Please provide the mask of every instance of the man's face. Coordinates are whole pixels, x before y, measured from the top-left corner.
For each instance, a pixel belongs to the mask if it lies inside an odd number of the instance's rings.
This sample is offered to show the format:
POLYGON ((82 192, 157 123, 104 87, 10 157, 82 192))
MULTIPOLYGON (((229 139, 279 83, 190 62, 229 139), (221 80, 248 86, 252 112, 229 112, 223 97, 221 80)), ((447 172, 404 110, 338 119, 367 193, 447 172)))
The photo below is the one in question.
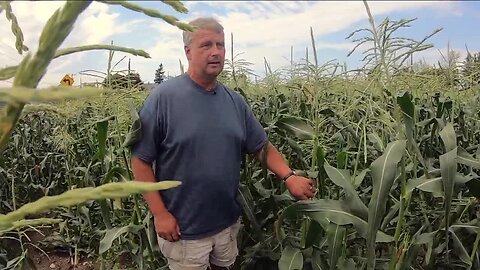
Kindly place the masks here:
POLYGON ((207 78, 214 78, 220 74, 223 69, 225 56, 225 49, 224 34, 215 32, 210 30, 199 29, 193 33, 190 45, 185 47, 185 51, 189 62, 189 69, 192 69, 196 73, 207 78))

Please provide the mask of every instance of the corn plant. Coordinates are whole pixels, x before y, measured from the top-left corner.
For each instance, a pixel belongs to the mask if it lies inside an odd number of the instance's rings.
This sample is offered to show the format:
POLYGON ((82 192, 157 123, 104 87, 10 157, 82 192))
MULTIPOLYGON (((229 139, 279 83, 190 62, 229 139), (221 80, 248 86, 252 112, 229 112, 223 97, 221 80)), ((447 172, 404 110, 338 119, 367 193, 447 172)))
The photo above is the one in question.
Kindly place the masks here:
MULTIPOLYGON (((49 89, 36 89, 38 84, 46 72, 51 61, 55 58, 78 52, 102 49, 107 49, 113 51, 120 51, 149 58, 148 54, 140 50, 110 45, 91 45, 59 49, 62 43, 71 32, 77 18, 91 3, 91 1, 67 1, 64 6, 54 12, 44 27, 40 36, 38 50, 34 53, 27 53, 19 65, 5 68, 0 70, 0 78, 4 80, 14 78, 13 87, 0 90, 2 100, 7 104, 0 112, 0 152, 3 152, 20 118, 26 104, 36 102, 50 102, 88 96, 97 96, 105 91, 95 88, 82 88, 81 91, 56 87, 49 89)), ((69 191, 58 197, 45 197, 31 204, 27 204, 10 213, 0 216, 0 231, 4 233, 20 227, 35 225, 46 223, 58 222, 58 219, 45 219, 23 220, 27 215, 37 214, 41 211, 58 206, 68 206, 82 203, 89 200, 124 197, 130 194, 171 187, 163 183, 141 186, 137 189, 124 189, 136 184, 131 182, 107 184, 96 189, 88 188, 69 191)), ((105 3, 120 5, 131 10, 144 13, 149 16, 159 18, 174 26, 184 30, 191 30, 190 26, 179 21, 173 16, 163 14, 154 10, 145 9, 135 4, 125 1, 101 1, 105 3)), ((20 54, 28 49, 23 43, 23 34, 9 1, 2 1, 0 11, 4 11, 11 24, 12 31, 16 38, 16 48, 20 54)), ((187 12, 186 8, 179 2, 175 1, 164 2, 179 12, 187 12)), ((16 195, 14 189, 16 179, 12 179, 12 198, 16 195)), ((100 146, 100 159, 105 155, 105 147, 100 146)), ((104 122, 99 122, 98 129, 105 130, 104 122)), ((104 136, 104 132, 99 130, 99 137, 104 136)), ((14 201, 13 209, 17 208, 14 201)), ((13 263, 7 263, 10 268, 13 263)))

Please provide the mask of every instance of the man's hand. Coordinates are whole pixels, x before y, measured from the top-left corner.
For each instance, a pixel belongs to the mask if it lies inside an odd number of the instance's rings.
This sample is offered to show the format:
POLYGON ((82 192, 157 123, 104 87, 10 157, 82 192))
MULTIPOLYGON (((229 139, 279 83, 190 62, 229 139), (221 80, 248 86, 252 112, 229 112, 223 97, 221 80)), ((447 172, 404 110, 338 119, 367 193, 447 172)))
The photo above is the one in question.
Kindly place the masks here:
POLYGON ((167 211, 160 214, 155 215, 155 228, 158 235, 162 238, 168 241, 173 242, 178 241, 179 239, 180 233, 180 229, 177 223, 176 219, 171 213, 167 211))
POLYGON ((315 182, 313 180, 300 176, 293 175, 289 177, 288 178, 285 182, 287 188, 291 194, 293 196, 297 199, 302 200, 307 200, 314 197, 316 190, 315 182))

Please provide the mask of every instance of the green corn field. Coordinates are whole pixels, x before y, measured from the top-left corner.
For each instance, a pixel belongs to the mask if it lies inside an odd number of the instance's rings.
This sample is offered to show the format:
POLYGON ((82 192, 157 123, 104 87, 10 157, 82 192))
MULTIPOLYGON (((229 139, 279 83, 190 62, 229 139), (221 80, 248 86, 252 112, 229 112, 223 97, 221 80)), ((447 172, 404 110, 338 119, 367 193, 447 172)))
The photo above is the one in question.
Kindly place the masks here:
MULTIPOLYGON (((243 226, 238 237, 240 254, 234 269, 390 269, 480 269, 479 246, 480 232, 480 62, 472 63, 467 74, 450 65, 441 69, 426 68, 418 70, 407 65, 413 54, 431 48, 428 40, 442 29, 437 29, 420 41, 398 37, 396 30, 412 26, 414 20, 393 21, 386 19, 380 23, 373 20, 368 4, 364 2, 371 28, 355 31, 348 38, 359 45, 350 53, 363 54, 364 67, 359 70, 350 70, 333 62, 319 63, 316 53, 284 70, 274 71, 265 58, 265 77, 255 81, 248 79, 251 64, 235 55, 233 39, 220 81, 244 96, 269 136, 293 169, 317 181, 318 191, 312 201, 294 201, 280 180, 252 157, 244 157, 238 199, 243 208, 243 226), (362 52, 356 49, 369 43, 372 49, 362 52)), ((141 196, 141 192, 172 188, 180 183, 174 179, 153 184, 135 182, 130 167, 130 145, 141 130, 137 124, 138 112, 148 93, 135 87, 113 90, 110 83, 104 87, 52 87, 44 90, 37 87, 53 59, 74 53, 95 50, 110 51, 109 67, 116 51, 149 58, 148 52, 134 48, 99 44, 61 49, 62 43, 70 34, 78 16, 89 7, 91 1, 67 1, 64 6, 55 12, 43 28, 37 51, 28 53, 18 65, 0 69, 0 80, 14 79, 13 87, 0 88, 0 269, 168 269, 159 250, 152 217, 141 196), (60 268, 60 262, 73 268, 60 268)), ((191 30, 190 26, 169 15, 125 1, 100 1, 159 19, 182 30, 191 30)), ((8 16, 19 54, 26 51, 22 30, 8 1, 1 1, 0 16, 8 16)), ((180 1, 163 1, 180 13, 189 12, 180 1)), ((311 50, 315 53, 314 29, 310 29, 311 50)))

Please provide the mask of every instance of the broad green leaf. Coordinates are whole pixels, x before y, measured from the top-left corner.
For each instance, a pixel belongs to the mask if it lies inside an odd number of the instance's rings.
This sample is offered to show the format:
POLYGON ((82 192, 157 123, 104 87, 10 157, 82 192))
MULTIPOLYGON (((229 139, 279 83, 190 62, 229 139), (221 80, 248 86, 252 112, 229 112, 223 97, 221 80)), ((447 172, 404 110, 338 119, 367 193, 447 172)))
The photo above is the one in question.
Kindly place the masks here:
POLYGON ((328 243, 329 245, 328 250, 329 262, 331 270, 336 269, 337 264, 339 259, 343 252, 346 248, 344 244, 344 240, 346 233, 346 228, 342 226, 332 223, 330 223, 328 227, 327 234, 328 243))
POLYGON ((348 153, 345 151, 341 151, 336 154, 337 167, 340 168, 345 168, 347 163, 348 157, 348 153))
POLYGON ((457 148, 455 147, 454 149, 444 154, 439 157, 442 176, 443 187, 445 196, 445 202, 444 206, 446 221, 446 225, 447 229, 450 226, 449 219, 451 208, 451 203, 453 198, 453 194, 455 181, 455 177, 457 169, 457 148))
POLYGON ((438 231, 432 231, 434 232, 425 233, 421 234, 414 239, 412 243, 412 244, 417 245, 425 244, 429 242, 433 241, 433 240, 436 235, 438 231))
POLYGON ((328 264, 325 259, 324 257, 325 257, 318 248, 314 248, 312 254, 311 261, 311 265, 313 270, 325 270, 329 269, 328 264))
POLYGON ((407 194, 411 193, 415 188, 417 188, 424 191, 433 193, 437 195, 436 197, 438 196, 442 196, 443 192, 442 179, 443 178, 439 177, 427 179, 425 175, 421 177, 416 179, 409 180, 407 183, 407 194))
POLYGON ((132 147, 141 137, 142 128, 140 119, 138 113, 135 108, 132 102, 128 103, 130 113, 132 120, 132 125, 128 133, 122 146, 126 148, 132 147))
MULTIPOLYGON (((451 221, 450 222, 451 205, 453 196, 455 176, 457 169, 457 147, 455 147, 451 150, 448 151, 452 146, 453 142, 451 131, 447 134, 443 134, 442 138, 444 142, 446 148, 448 152, 444 154, 439 157, 441 173, 442 173, 442 179, 445 197, 444 204, 445 222, 445 226, 448 231, 451 221)), ((449 234, 447 231, 446 236, 446 241, 445 241, 448 251, 449 239, 449 234)), ((444 130, 448 130, 448 126, 451 126, 450 122, 444 130)), ((453 131, 453 127, 449 130, 453 131)), ((447 261, 448 259, 448 252, 447 254, 447 261)))
MULTIPOLYGON (((258 235, 262 235, 260 224, 258 222, 255 216, 254 209, 254 204, 253 197, 250 192, 249 188, 244 184, 240 184, 238 190, 238 198, 241 205, 244 213, 248 219, 249 222, 252 227, 253 231, 258 235)), ((281 235, 277 235, 278 237, 282 237, 281 235)))
POLYGON ((324 230, 322 225, 316 220, 311 220, 306 238, 305 247, 306 248, 308 248, 312 246, 316 246, 319 247, 322 239, 324 230))
POLYGON ((367 168, 363 170, 356 176, 355 175, 354 182, 354 187, 356 188, 360 186, 365 178, 365 177, 368 171, 369 173, 370 171, 371 170, 367 168))
POLYGON ((343 263, 338 265, 338 269, 349 270, 357 270, 356 266, 355 265, 355 261, 351 258, 347 258, 343 263))
POLYGON ((100 206, 100 213, 102 217, 104 223, 107 229, 112 229, 111 215, 112 211, 111 212, 110 204, 107 203, 107 200, 103 199, 102 199, 98 201, 98 202, 100 206))
POLYGON ((155 227, 154 219, 150 211, 149 211, 146 216, 143 222, 143 223, 146 227, 145 232, 146 230, 146 235, 148 239, 151 249, 155 252, 160 252, 160 249, 158 243, 157 233, 155 227))
MULTIPOLYGON (((410 193, 416 188, 427 192, 431 192, 436 197, 444 197, 443 190, 443 182, 442 177, 435 177, 427 179, 425 174, 419 178, 407 181, 406 196, 410 193)), ((455 173, 454 185, 461 186, 468 182, 475 176, 471 174, 469 175, 464 175, 460 173, 455 173)))
POLYGON ((463 164, 469 166, 473 168, 480 169, 480 160, 477 159, 472 157, 466 150, 461 147, 458 147, 458 150, 457 155, 458 153, 457 161, 458 163, 463 164))
POLYGON ((414 118, 415 107, 412 101, 413 96, 408 92, 404 92, 403 95, 398 95, 397 98, 397 102, 405 115, 412 119, 414 118))
POLYGON ((413 97, 410 93, 406 92, 402 95, 397 96, 397 102, 402 110, 404 114, 404 120, 406 129, 406 133, 409 144, 411 145, 420 163, 425 167, 425 162, 423 158, 417 143, 415 139, 415 106, 412 101, 413 97))
POLYGON ((325 152, 322 146, 318 144, 315 150, 316 154, 316 163, 317 167, 321 168, 325 163, 325 152))
MULTIPOLYGON (((297 155, 302 161, 304 160, 303 157, 304 155, 302 150, 299 144, 294 140, 288 137, 285 137, 286 140, 288 144, 297 155)), ((306 162, 305 163, 307 166, 306 162)))
POLYGON ((261 182, 255 182, 253 185, 258 193, 259 194, 264 198, 268 198, 268 197, 272 196, 273 192, 273 190, 269 189, 267 189, 263 186, 261 182))
POLYGON ((102 254, 112 247, 113 241, 125 233, 136 233, 144 227, 143 225, 137 225, 131 224, 123 227, 108 229, 105 234, 102 240, 100 240, 99 247, 99 254, 102 254))
POLYGON ((454 230, 451 229, 449 230, 452 237, 453 243, 453 247, 454 253, 456 253, 459 258, 460 258, 462 262, 470 266, 471 266, 470 256, 469 255, 467 251, 467 250, 462 242, 458 237, 454 230))
POLYGON ((281 257, 278 263, 279 269, 280 270, 302 270, 303 268, 303 255, 300 250, 300 249, 289 246, 286 246, 282 253, 281 257))
POLYGON ((384 151, 385 148, 381 139, 378 134, 374 131, 371 133, 367 134, 367 137, 368 139, 373 145, 377 151, 384 151))
POLYGON ((406 144, 406 140, 400 140, 388 144, 384 153, 370 165, 373 184, 373 193, 369 204, 367 245, 367 261, 374 264, 375 258, 375 244, 378 231, 385 214, 388 197, 396 175, 398 163, 400 162, 405 151, 406 144))
POLYGON ((312 127, 304 120, 297 118, 289 116, 285 116, 281 118, 274 124, 278 127, 278 128, 284 130, 284 131, 297 137, 298 139, 303 140, 310 140, 314 138, 314 131, 312 127))
MULTIPOLYGON (((472 233, 476 233, 480 228, 480 226, 478 225, 469 224, 457 223, 458 224, 453 224, 449 227, 453 230, 460 229, 466 229, 472 232, 472 233)), ((475 222, 475 220, 471 221, 474 222, 475 222)))
MULTIPOLYGON (((363 219, 353 214, 344 201, 336 200, 320 199, 322 200, 304 201, 300 201, 291 205, 286 208, 279 218, 279 226, 283 221, 283 219, 288 218, 296 219, 299 216, 304 215, 308 216, 322 224, 326 219, 335 224, 342 225, 352 224, 355 228, 361 237, 366 238, 368 231, 368 223, 363 219)), ((376 241, 379 242, 390 242, 394 239, 391 236, 377 230, 376 241)))
POLYGON ((452 123, 449 123, 442 129, 443 130, 439 133, 444 144, 447 153, 451 151, 457 147, 456 136, 452 123))
POLYGON ((350 204, 350 208, 352 213, 364 219, 368 219, 368 209, 359 197, 352 184, 352 179, 348 171, 349 170, 344 170, 336 168, 325 163, 324 168, 330 179, 337 185, 343 188, 345 195, 345 201, 350 204))
POLYGON ((103 161, 104 158, 106 153, 106 145, 108 126, 108 121, 114 118, 115 117, 111 116, 96 122, 97 126, 97 135, 98 149, 97 156, 98 154, 98 159, 103 161))
POLYGON ((384 218, 382 223, 380 227, 380 230, 382 230, 387 227, 388 224, 394 219, 398 217, 398 213, 400 206, 401 203, 399 199, 398 201, 396 201, 394 205, 391 207, 390 208, 384 218))

